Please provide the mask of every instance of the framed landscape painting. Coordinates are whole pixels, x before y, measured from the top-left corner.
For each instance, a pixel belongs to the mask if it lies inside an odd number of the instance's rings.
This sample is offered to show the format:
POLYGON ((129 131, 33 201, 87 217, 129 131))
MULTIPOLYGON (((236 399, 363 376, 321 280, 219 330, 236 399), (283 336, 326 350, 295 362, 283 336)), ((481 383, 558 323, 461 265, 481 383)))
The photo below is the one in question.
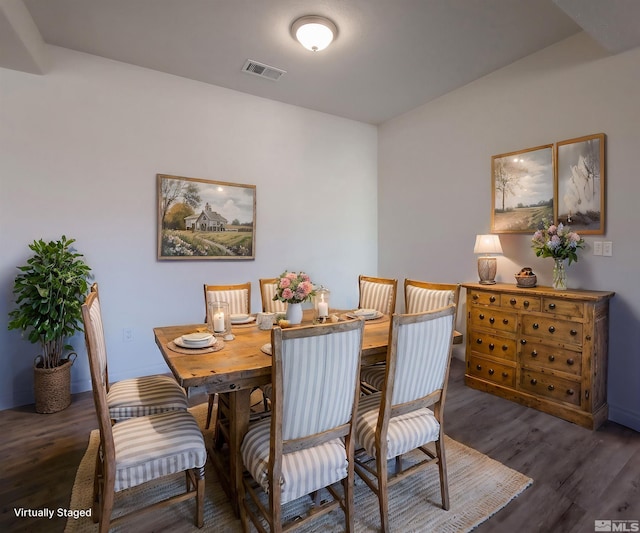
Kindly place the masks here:
POLYGON ((252 185, 239 184, 161 174, 157 174, 158 219, 157 224, 157 255, 159 260, 195 260, 210 259, 241 260, 254 259, 255 239, 256 187, 252 185))
POLYGON ((583 234, 604 234, 605 159, 605 136, 603 133, 563 141, 556 143, 557 202, 556 221, 571 226, 571 229, 583 234))
POLYGON ((549 144, 520 151, 492 156, 492 206, 491 233, 533 233, 542 220, 553 220, 554 180, 553 145, 549 144))

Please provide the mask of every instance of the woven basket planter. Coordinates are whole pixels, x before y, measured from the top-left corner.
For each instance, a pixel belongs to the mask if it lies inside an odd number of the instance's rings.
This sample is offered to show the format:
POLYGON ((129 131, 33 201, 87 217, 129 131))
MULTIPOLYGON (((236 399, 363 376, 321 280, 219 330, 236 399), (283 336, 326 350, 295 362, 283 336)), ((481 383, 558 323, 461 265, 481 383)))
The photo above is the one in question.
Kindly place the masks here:
POLYGON ((71 401, 70 379, 71 375, 71 367, 75 359, 68 359, 60 366, 53 368, 40 368, 34 365, 34 384, 35 406, 36 412, 46 414, 54 413, 63 410, 70 405, 71 401))

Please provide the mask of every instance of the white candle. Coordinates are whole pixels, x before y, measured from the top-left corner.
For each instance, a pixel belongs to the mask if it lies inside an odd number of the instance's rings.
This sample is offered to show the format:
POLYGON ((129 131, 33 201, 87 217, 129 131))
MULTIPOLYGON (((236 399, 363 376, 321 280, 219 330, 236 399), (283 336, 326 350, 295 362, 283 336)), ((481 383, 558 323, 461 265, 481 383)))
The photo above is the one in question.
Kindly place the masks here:
POLYGON ((213 318, 213 326, 214 332, 224 332, 225 328, 225 320, 224 313, 222 312, 215 312, 213 318))
POLYGON ((322 299, 318 304, 318 316, 321 317, 328 317, 328 303, 323 301, 325 300, 324 299, 322 295, 322 299))

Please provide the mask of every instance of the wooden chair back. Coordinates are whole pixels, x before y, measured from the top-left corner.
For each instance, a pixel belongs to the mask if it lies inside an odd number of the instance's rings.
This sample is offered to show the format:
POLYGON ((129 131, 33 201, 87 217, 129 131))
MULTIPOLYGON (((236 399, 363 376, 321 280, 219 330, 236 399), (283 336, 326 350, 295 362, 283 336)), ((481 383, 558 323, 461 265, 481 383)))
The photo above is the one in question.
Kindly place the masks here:
POLYGON ((397 279, 375 277, 359 275, 359 308, 375 309, 384 314, 389 315, 395 313, 397 290, 397 279))
POLYGON ((249 314, 251 305, 251 282, 241 284, 223 285, 212 285, 204 284, 205 311, 208 312, 208 303, 215 301, 224 301, 229 303, 229 312, 232 314, 249 314))
POLYGON ((278 278, 259 278, 262 307, 263 312, 285 313, 288 305, 284 302, 277 300, 273 300, 274 294, 275 296, 278 282, 278 278))
POLYGON ((461 284, 440 283, 405 279, 404 284, 405 313, 410 314, 430 311, 453 304, 456 306, 457 311, 461 284))

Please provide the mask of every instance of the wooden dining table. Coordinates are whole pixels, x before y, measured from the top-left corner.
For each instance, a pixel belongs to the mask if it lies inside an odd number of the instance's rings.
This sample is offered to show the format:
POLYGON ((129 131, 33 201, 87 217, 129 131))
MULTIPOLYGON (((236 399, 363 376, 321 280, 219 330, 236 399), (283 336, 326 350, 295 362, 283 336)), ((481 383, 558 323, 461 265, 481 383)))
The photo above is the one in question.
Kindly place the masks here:
MULTIPOLYGON (((228 453, 224 454, 211 442, 206 443, 210 457, 237 515, 238 512, 238 488, 242 480, 243 471, 240 449, 241 442, 248 429, 251 413, 250 396, 253 389, 271 382, 271 356, 261 351, 261 347, 271 342, 271 330, 261 330, 253 323, 232 326, 233 340, 224 341, 224 346, 217 351, 205 353, 201 350, 182 349, 172 341, 186 334, 203 330, 204 324, 190 324, 154 328, 155 341, 171 371, 180 385, 186 389, 198 387, 210 394, 215 393, 224 394, 229 407, 228 453)), ((365 321, 362 355, 362 365, 384 361, 386 357, 390 320, 388 316, 365 321)), ((313 321, 313 310, 305 310, 302 325, 311 325, 313 321)), ((342 311, 331 311, 342 320, 347 316, 342 311)))

